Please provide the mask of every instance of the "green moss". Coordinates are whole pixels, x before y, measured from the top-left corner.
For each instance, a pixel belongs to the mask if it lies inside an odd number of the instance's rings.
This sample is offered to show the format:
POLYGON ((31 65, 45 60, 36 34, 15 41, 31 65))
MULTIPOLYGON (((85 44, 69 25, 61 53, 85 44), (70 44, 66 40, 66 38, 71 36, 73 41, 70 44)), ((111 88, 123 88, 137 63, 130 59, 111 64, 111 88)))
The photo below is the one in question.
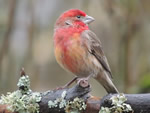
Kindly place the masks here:
POLYGON ((49 108, 59 107, 60 108, 65 108, 63 109, 67 112, 65 113, 79 113, 81 111, 86 109, 86 105, 83 99, 81 99, 77 97, 75 98, 71 101, 66 101, 65 98, 67 93, 65 90, 61 95, 61 97, 56 99, 57 100, 51 101, 51 99, 48 103, 49 108))
POLYGON ((113 96, 109 99, 112 101, 112 107, 108 108, 109 107, 101 107, 101 111, 100 109, 99 113, 118 113, 129 112, 133 111, 130 105, 125 103, 127 100, 127 99, 124 94, 119 94, 115 96, 113 96))
POLYGON ((39 111, 39 107, 38 102, 40 102, 41 98, 41 94, 36 92, 32 92, 30 88, 30 81, 28 76, 22 76, 22 78, 21 76, 17 85, 19 88, 20 89, 16 91, 11 93, 7 93, 7 95, 6 96, 2 95, 0 100, 0 104, 4 104, 8 105, 8 110, 13 111, 11 112, 27 113, 36 113, 34 112, 38 113, 39 111))

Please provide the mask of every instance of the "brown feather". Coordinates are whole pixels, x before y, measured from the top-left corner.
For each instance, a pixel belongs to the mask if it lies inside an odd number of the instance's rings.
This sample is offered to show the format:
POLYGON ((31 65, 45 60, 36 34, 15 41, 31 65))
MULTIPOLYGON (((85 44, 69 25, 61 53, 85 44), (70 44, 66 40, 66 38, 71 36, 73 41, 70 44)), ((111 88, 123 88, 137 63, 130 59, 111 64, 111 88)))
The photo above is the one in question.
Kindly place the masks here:
POLYGON ((96 58, 100 63, 104 69, 104 70, 110 74, 107 75, 109 75, 111 79, 112 77, 112 75, 111 70, 108 63, 107 59, 104 54, 101 43, 99 39, 97 37, 92 31, 88 30, 87 30, 83 32, 82 35, 83 41, 87 42, 86 43, 86 47, 87 46, 89 52, 96 57, 96 58))

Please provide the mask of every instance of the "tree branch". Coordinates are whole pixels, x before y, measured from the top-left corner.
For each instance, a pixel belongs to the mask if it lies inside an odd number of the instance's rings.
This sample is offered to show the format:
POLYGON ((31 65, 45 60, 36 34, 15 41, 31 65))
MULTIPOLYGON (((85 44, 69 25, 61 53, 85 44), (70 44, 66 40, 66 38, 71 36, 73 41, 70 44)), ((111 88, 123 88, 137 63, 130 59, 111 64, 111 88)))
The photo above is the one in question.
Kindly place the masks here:
POLYGON ((71 88, 61 89, 56 89, 41 93, 33 92, 29 89, 30 84, 29 79, 27 75, 25 75, 24 69, 22 69, 21 76, 18 83, 19 90, 16 91, 6 96, 1 96, 0 103, 0 113, 19 113, 20 111, 19 112, 20 109, 25 110, 32 111, 31 113, 35 112, 46 113, 71 113, 71 111, 77 111, 74 113, 107 113, 106 111, 110 109, 111 113, 117 110, 118 108, 120 111, 120 113, 133 113, 134 110, 134 113, 150 113, 150 94, 109 94, 105 96, 102 98, 95 97, 90 95, 91 88, 87 81, 82 80, 77 84, 71 88), (21 104, 20 103, 24 104, 25 108, 21 108, 19 104, 21 104), (15 95, 14 98, 12 98, 12 95, 15 95), (17 95, 21 96, 19 97, 15 96, 17 95), (8 99, 12 99, 10 102, 8 99), (19 99, 18 98, 21 99, 21 103, 19 99), (10 104, 11 101, 13 104, 10 104), (24 99, 27 98, 26 100, 24 99), (29 101, 30 103, 27 102, 29 101), (32 104, 31 106, 29 105, 32 104), (33 105, 36 104, 35 106, 33 105), (16 102, 12 102, 12 101, 16 102))

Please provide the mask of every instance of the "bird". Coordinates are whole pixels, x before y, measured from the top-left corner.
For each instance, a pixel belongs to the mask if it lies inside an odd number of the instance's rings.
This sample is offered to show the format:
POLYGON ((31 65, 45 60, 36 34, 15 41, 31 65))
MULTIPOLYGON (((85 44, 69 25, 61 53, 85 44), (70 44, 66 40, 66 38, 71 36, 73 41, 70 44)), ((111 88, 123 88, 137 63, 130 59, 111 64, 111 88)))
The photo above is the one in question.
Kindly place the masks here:
POLYGON ((119 92, 116 87, 112 81, 112 73, 106 57, 104 53, 100 39, 96 36, 96 34, 89 29, 89 24, 96 20, 92 17, 88 15, 83 11, 78 9, 70 9, 61 14, 56 21, 54 28, 54 32, 53 36, 54 40, 54 52, 56 60, 60 66, 64 68, 66 70, 72 72, 75 76, 75 78, 71 81, 73 81, 78 78, 79 79, 89 79, 92 77, 96 80, 104 87, 108 94, 109 93, 119 93, 119 92))

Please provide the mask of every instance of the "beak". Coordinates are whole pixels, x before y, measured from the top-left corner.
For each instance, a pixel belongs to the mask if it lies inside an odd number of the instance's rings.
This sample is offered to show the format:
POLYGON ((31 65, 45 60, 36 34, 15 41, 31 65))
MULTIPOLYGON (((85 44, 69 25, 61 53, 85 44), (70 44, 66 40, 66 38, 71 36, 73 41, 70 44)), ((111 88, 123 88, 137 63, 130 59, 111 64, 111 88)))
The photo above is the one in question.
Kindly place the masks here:
POLYGON ((94 21, 95 19, 93 17, 86 15, 83 20, 84 23, 87 24, 88 24, 94 21))

